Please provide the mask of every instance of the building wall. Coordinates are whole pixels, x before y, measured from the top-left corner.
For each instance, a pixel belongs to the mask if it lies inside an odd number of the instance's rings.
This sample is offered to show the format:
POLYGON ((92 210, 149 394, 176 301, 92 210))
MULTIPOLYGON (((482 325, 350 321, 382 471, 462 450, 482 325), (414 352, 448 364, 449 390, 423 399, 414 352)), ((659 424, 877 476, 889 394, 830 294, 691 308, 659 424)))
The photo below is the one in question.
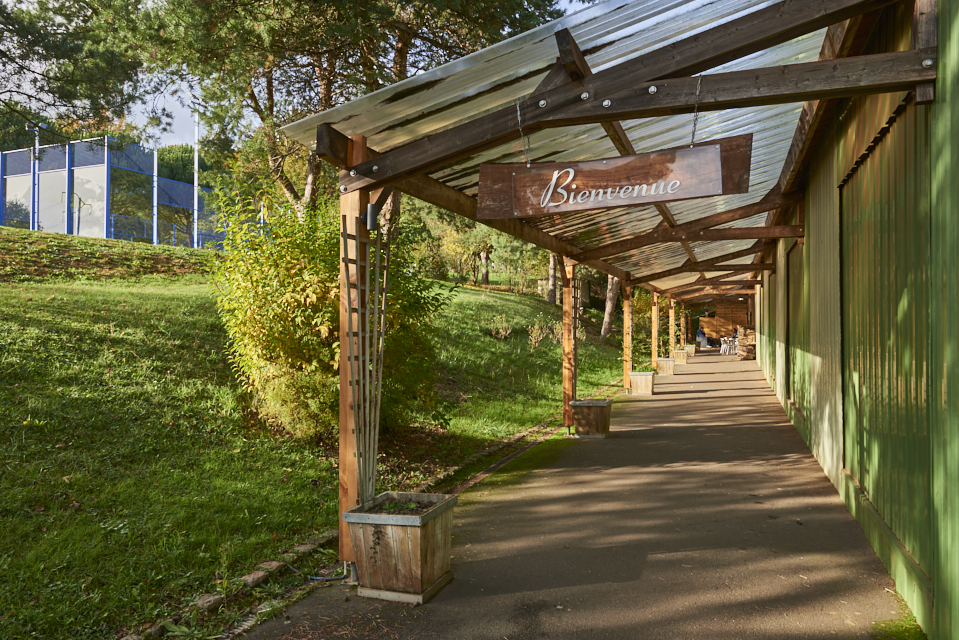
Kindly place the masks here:
MULTIPOLYGON (((894 93, 840 101, 824 126, 805 175, 805 253, 799 278, 799 258, 783 240, 769 258, 777 263, 776 276, 767 276, 759 304, 759 362, 793 422, 854 515, 931 640, 959 638, 959 336, 954 319, 959 316, 959 24, 959 5, 939 3, 939 74, 935 104, 917 106, 908 93, 894 93)), ((865 53, 911 49, 912 6, 902 3, 886 8, 865 53)))
POLYGON ((839 191, 835 185, 837 155, 833 145, 821 145, 811 160, 809 186, 806 193, 806 251, 809 265, 807 281, 809 290, 815 293, 809 297, 809 348, 807 366, 810 385, 807 418, 810 448, 835 486, 840 488, 843 465, 843 429, 840 291, 840 256, 839 191))
POLYGON ((959 2, 938 2, 938 29, 939 55, 936 100, 930 110, 930 244, 929 249, 930 385, 931 483, 933 531, 933 544, 936 553, 933 586, 935 597, 934 631, 929 638, 943 639, 959 635, 959 330, 955 324, 959 314, 959 174, 959 30, 959 2))

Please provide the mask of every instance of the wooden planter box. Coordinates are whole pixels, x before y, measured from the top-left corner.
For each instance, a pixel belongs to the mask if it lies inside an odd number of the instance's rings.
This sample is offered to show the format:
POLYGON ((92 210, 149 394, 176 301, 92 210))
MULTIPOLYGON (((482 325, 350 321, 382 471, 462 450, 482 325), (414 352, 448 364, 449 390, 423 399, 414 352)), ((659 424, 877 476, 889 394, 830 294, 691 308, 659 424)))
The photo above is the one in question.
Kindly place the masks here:
POLYGON ((687 354, 687 358, 695 356, 696 350, 696 346, 694 342, 693 344, 689 344, 685 345, 685 349, 687 354))
POLYGON ((409 603, 422 604, 439 592, 452 578, 450 563, 453 508, 457 501, 457 496, 453 495, 398 492, 386 492, 376 496, 369 508, 357 507, 344 513, 343 518, 348 524, 355 554, 360 596, 409 603), (435 505, 420 515, 371 514, 366 512, 389 499, 435 505))
POLYGON ((629 372, 630 384, 629 395, 650 396, 654 394, 655 372, 629 372))
POLYGON ((572 410, 575 433, 577 437, 590 438, 605 438, 609 434, 612 399, 579 399, 569 402, 572 410))
POLYGON ((674 375, 674 370, 675 360, 672 358, 658 358, 657 363, 658 373, 661 375, 674 375))
POLYGON ((677 350, 672 352, 673 358, 676 364, 687 364, 687 352, 684 350, 677 350))

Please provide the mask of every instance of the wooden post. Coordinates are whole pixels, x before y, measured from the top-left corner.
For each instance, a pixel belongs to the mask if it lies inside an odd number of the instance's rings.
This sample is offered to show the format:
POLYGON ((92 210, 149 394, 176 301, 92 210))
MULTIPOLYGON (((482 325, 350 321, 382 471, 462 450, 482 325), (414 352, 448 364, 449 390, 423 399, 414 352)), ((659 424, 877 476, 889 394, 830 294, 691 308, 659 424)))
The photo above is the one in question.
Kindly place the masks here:
POLYGON ((652 294, 652 308, 651 312, 652 316, 652 327, 651 331, 652 335, 651 348, 651 362, 654 369, 657 365, 658 359, 658 344, 659 322, 659 310, 658 293, 654 292, 652 294))
POLYGON ((685 310, 685 303, 681 303, 680 308, 680 348, 684 350, 687 343, 687 318, 685 310))
MULTIPOLYGON (((339 413, 339 554, 341 561, 355 561, 349 530, 342 518, 343 513, 359 504, 359 475, 356 454, 356 442, 352 380, 349 359, 349 341, 356 339, 349 335, 349 314, 353 313, 352 326, 359 327, 359 315, 352 311, 360 301, 351 299, 344 259, 356 260, 358 243, 355 238, 346 242, 348 255, 344 255, 342 238, 340 244, 340 326, 339 330, 340 346, 339 374, 340 378, 339 413)), ((369 191, 358 190, 341 196, 340 209, 341 217, 346 216, 345 232, 352 236, 355 232, 357 217, 366 211, 369 200, 369 191)), ((349 165, 354 166, 367 160, 366 138, 362 136, 355 136, 350 141, 348 153, 349 165)), ((364 277, 358 265, 352 272, 354 283, 357 276, 364 277)), ((360 224, 361 234, 368 237, 365 226, 360 224)), ((359 353, 357 344, 353 352, 359 353)))
POLYGON ((675 322, 676 306, 674 298, 669 298, 669 357, 673 357, 673 353, 676 349, 675 322))
POLYGON ((630 388, 630 373, 632 369, 632 332, 633 326, 632 317, 631 288, 623 282, 621 286, 623 298, 623 366, 624 380, 623 382, 625 390, 630 388))
POLYGON ((576 398, 576 317, 578 312, 574 292, 576 286, 575 275, 575 262, 565 258, 561 271, 563 291, 562 303, 563 315, 563 357, 562 361, 563 393, 563 425, 569 429, 573 424, 572 408, 569 403, 576 398))
MULTIPOLYGON (((913 49, 933 48, 937 47, 937 0, 916 0, 914 7, 913 30, 913 49)), ((915 99, 917 105, 929 104, 935 100, 935 82, 929 82, 916 85, 915 99)))

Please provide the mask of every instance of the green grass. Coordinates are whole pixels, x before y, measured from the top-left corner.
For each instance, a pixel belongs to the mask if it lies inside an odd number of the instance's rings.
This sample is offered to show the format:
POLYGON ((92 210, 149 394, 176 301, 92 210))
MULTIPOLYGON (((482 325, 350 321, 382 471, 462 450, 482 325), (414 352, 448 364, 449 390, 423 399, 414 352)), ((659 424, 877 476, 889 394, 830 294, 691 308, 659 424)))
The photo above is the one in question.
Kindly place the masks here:
POLYGON ((927 636, 920 627, 914 615, 906 603, 900 596, 896 595, 900 610, 897 618, 879 622, 874 624, 871 636, 874 640, 927 640, 927 636))
POLYGON ((40 282, 52 279, 70 279, 93 280, 121 277, 136 277, 144 275, 161 275, 176 276, 190 274, 205 273, 212 252, 184 248, 71 236, 0 227, 0 282, 40 282))
POLYGON ((0 637, 85 638, 112 637, 127 624, 154 620, 177 610, 199 592, 217 591, 216 571, 228 580, 248 572, 252 566, 335 521, 336 499, 333 465, 307 446, 244 427, 242 397, 223 351, 225 335, 217 319, 209 285, 195 277, 191 280, 145 279, 138 281, 80 282, 0 286, 0 422, 3 434, 0 488, 0 567, 6 579, 0 598, 0 637))
MULTIPOLYGON (((316 533, 336 526, 337 484, 335 455, 310 443, 291 440, 258 421, 225 356, 225 337, 206 276, 138 277, 152 269, 171 274, 167 262, 148 259, 157 248, 121 242, 97 241, 0 229, 0 467, 0 512, 4 525, 0 531, 0 638, 114 638, 177 613, 200 593, 232 591, 238 577, 316 533), (88 258, 92 264, 86 274, 77 264, 88 258)), ((539 423, 561 409, 560 347, 548 338, 531 351, 526 330, 539 316, 558 322, 561 309, 532 298, 459 288, 449 308, 436 319, 435 340, 448 425, 425 422, 392 430, 381 437, 380 488, 407 489, 493 443, 539 423), (514 331, 504 340, 495 339, 488 328, 491 318, 504 314, 514 331)), ((604 346, 597 340, 599 314, 588 311, 580 353, 579 395, 584 396, 622 375, 617 337, 604 346)), ((254 599, 304 582, 294 574, 237 601, 231 609, 197 624, 208 636, 229 623, 254 599)), ((207 254, 177 250, 177 273, 203 270, 207 254)))
MULTIPOLYGON (((539 423, 558 410, 562 391, 561 368, 561 345, 547 337, 534 349, 530 346, 528 329, 538 318, 553 323, 561 322, 561 308, 536 298, 459 288, 446 314, 437 322, 435 343, 439 356, 442 395, 457 406, 452 413, 451 430, 464 436, 485 440, 501 438, 539 423), (489 326, 494 317, 505 315, 513 331, 504 341, 494 338, 489 326)), ((621 333, 613 333, 603 344, 598 337, 603 314, 594 310, 587 310, 582 325, 587 339, 580 341, 578 351, 578 395, 585 398, 622 376, 621 333)))

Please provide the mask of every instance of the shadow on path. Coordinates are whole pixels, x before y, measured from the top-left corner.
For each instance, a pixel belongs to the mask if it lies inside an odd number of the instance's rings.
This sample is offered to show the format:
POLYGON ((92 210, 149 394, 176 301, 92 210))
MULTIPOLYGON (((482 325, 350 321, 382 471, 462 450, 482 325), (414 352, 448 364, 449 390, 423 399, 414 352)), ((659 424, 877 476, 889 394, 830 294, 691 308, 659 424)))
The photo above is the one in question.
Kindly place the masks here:
POLYGON ((834 489, 791 425, 753 362, 739 362, 731 357, 704 354, 656 383, 661 392, 646 401, 625 401, 614 404, 612 433, 609 439, 578 441, 558 450, 557 460, 510 486, 479 485, 461 498, 454 522, 454 581, 425 606, 416 608, 349 597, 346 587, 324 588, 246 636, 253 639, 351 637, 415 639, 520 640, 559 638, 659 639, 696 638, 762 639, 867 638, 873 622, 897 616, 897 604, 885 589, 893 584, 834 489))

